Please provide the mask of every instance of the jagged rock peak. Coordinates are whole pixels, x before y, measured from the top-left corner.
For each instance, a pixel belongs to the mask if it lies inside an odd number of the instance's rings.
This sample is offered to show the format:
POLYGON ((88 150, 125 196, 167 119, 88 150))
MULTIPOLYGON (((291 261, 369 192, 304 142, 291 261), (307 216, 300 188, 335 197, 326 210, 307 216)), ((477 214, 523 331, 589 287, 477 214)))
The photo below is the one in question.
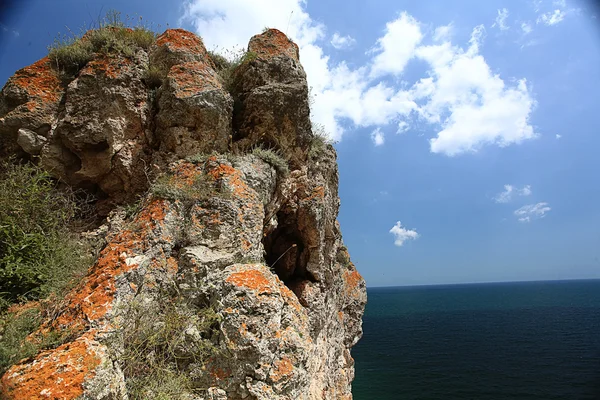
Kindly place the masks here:
POLYGON ((0 92, 0 156, 15 156, 38 163, 59 180, 97 194, 100 212, 109 215, 102 226, 84 236, 101 244, 102 250, 84 279, 64 297, 55 310, 27 340, 37 340, 54 332, 70 332, 65 342, 12 366, 1 378, 1 395, 7 399, 138 399, 161 395, 176 399, 350 399, 354 368, 350 350, 362 335, 361 321, 366 300, 365 284, 343 244, 337 217, 339 206, 336 151, 311 132, 306 77, 299 60, 298 46, 274 28, 250 38, 247 56, 229 72, 205 48, 200 37, 180 29, 168 29, 148 49, 138 48, 129 54, 97 53, 75 73, 67 74, 46 58, 15 73, 0 92), (133 218, 116 207, 144 194, 133 218))

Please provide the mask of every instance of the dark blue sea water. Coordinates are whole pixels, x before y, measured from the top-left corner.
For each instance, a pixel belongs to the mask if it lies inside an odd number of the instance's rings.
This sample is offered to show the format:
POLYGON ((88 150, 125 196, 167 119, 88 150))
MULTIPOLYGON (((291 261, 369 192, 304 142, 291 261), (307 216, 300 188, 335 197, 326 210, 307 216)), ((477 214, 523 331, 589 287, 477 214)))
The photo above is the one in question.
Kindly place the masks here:
POLYGON ((364 337, 351 351, 357 365, 353 390, 354 400, 389 399, 465 399, 482 400, 525 399, 529 400, 574 399, 600 399, 600 281, 564 281, 413 287, 377 288, 368 290, 368 302, 363 323, 364 337))

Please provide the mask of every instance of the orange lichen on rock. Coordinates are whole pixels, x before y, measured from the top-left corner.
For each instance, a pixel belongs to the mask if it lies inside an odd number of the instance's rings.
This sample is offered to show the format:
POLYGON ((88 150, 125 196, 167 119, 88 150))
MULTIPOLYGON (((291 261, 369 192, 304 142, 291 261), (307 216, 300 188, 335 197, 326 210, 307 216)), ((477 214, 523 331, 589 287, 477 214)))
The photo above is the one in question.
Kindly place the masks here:
POLYGON ((270 374, 269 374, 272 381, 277 382, 284 378, 288 378, 293 372, 294 367, 290 359, 286 357, 282 357, 281 359, 276 361, 274 366, 275 368, 271 370, 270 374))
POLYGON ((144 208, 138 215, 135 222, 142 227, 141 233, 129 230, 125 230, 116 235, 110 243, 103 249, 97 262, 93 265, 82 283, 67 295, 66 299, 67 305, 56 319, 42 325, 40 332, 45 332, 53 328, 58 329, 66 327, 75 331, 79 331, 86 328, 90 321, 101 319, 111 308, 116 290, 115 277, 138 266, 134 263, 128 263, 126 259, 146 250, 147 244, 144 240, 151 230, 163 222, 168 203, 162 200, 155 200, 144 208))
POLYGON ((53 350, 43 352, 36 357, 34 361, 24 364, 13 365, 2 377, 0 392, 5 400, 38 400, 45 399, 66 400, 75 399, 83 394, 83 383, 88 380, 95 372, 96 367, 100 365, 101 359, 97 353, 94 340, 95 331, 90 330, 75 341, 70 343, 64 344, 53 350))
POLYGON ((127 67, 131 66, 133 62, 129 58, 116 56, 106 56, 99 57, 89 62, 80 74, 84 75, 85 74, 96 75, 97 72, 100 72, 111 79, 116 79, 127 67))
POLYGON ((298 61, 299 59, 299 47, 282 32, 276 29, 269 29, 262 34, 254 36, 250 41, 248 48, 250 52, 255 52, 259 58, 268 59, 280 55, 285 55, 298 61))
POLYGON ((231 375, 231 371, 229 371, 225 369, 214 366, 213 364, 209 362, 209 366, 208 371, 211 377, 217 380, 222 380, 226 378, 231 375))
POLYGON ((174 180, 171 183, 178 187, 183 187, 183 185, 191 186, 195 183, 199 176, 203 173, 200 167, 190 162, 181 162, 174 168, 173 172, 173 176, 174 180))
POLYGON ((251 269, 233 273, 225 281, 239 287, 245 287, 260 293, 272 293, 272 283, 262 272, 255 269, 251 269))
POLYGON ((37 108, 46 106, 46 103, 58 103, 62 97, 63 89, 56 70, 52 67, 51 62, 47 56, 34 63, 16 72, 14 76, 8 80, 20 88, 24 89, 29 97, 29 100, 26 105, 28 109, 32 111, 37 108))
POLYGON ((181 29, 168 29, 156 39, 156 46, 164 46, 173 51, 181 51, 190 52, 198 55, 205 56, 207 55, 206 49, 200 37, 188 31, 181 29))
POLYGON ((347 296, 357 297, 361 294, 359 289, 362 282, 364 282, 362 277, 355 268, 351 270, 345 270, 343 276, 344 281, 345 285, 345 292, 347 296))
POLYGON ((302 200, 307 201, 309 201, 313 199, 318 198, 323 199, 325 195, 324 187, 322 186, 318 186, 313 189, 311 194, 307 197, 302 200))
POLYGON ((191 61, 175 65, 169 70, 168 77, 174 81, 174 95, 178 98, 187 98, 192 97, 201 92, 212 90, 222 90, 222 85, 216 73, 213 69, 211 65, 204 62, 195 61, 191 61))
POLYGON ((248 239, 242 237, 241 239, 242 245, 242 250, 244 251, 248 251, 251 247, 251 242, 247 240, 248 239))
POLYGON ((254 199, 256 196, 254 192, 249 188, 242 178, 240 172, 232 166, 225 164, 219 164, 215 167, 210 169, 207 173, 210 176, 216 181, 223 179, 232 187, 233 191, 232 195, 237 198, 246 199, 254 199))

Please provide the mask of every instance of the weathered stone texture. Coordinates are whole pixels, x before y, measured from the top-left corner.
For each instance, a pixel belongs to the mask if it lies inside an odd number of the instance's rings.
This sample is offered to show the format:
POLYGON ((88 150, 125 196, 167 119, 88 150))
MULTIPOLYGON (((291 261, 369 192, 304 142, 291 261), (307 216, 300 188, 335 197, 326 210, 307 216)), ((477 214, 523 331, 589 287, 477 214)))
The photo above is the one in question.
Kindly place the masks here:
POLYGON ((114 210, 104 226, 85 235, 105 241, 100 256, 81 283, 66 296, 60 308, 32 337, 53 330, 71 330, 73 339, 57 348, 43 352, 10 368, 2 378, 2 399, 128 399, 123 368, 124 328, 135 322, 127 310, 133 303, 162 305, 173 296, 191 305, 211 305, 220 317, 211 338, 201 338, 190 317, 184 344, 176 350, 184 360, 197 340, 210 340, 220 355, 180 366, 198 391, 188 399, 350 399, 355 366, 349 351, 362 335, 361 321, 366 299, 365 282, 355 268, 343 244, 337 217, 339 206, 336 154, 331 144, 312 152, 306 81, 296 45, 275 29, 251 38, 249 49, 257 56, 237 67, 234 94, 239 103, 234 113, 232 96, 226 92, 200 39, 185 30, 167 30, 147 55, 143 50, 131 58, 118 56, 96 57, 67 86, 62 84, 45 59, 20 71, 7 83, 0 97, 0 132, 3 152, 19 152, 40 158, 41 165, 69 184, 99 188, 113 203, 122 203, 146 189, 152 176, 151 167, 169 174, 169 185, 182 191, 203 181, 203 189, 190 199, 162 199, 148 193, 138 214, 130 221, 114 210), (291 173, 284 176, 264 161, 241 150, 261 145, 272 146, 290 161, 291 173), (165 67, 165 80, 157 92, 154 107, 142 79, 149 61, 165 67), (37 88, 18 80, 33 74, 40 82, 37 88), (193 162, 183 160, 187 155, 216 152, 193 162), (224 154, 232 142, 237 155, 224 154))

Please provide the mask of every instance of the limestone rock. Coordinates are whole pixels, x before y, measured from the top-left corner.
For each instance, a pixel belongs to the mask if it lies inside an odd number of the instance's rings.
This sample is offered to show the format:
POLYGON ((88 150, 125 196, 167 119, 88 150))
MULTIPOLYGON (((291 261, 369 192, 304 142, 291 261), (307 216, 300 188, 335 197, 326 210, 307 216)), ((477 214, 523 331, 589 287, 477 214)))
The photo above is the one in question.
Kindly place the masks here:
POLYGON ((263 33, 255 36, 250 41, 248 49, 254 58, 241 64, 235 73, 235 92, 239 106, 235 113, 233 125, 237 147, 242 148, 258 144, 271 148, 281 149, 295 168, 306 162, 308 146, 311 140, 311 128, 309 116, 308 91, 305 73, 299 61, 298 47, 281 32, 275 29, 270 29, 263 33))
POLYGON ((39 135, 35 132, 25 128, 18 129, 17 142, 22 149, 26 152, 32 155, 39 155, 44 144, 45 144, 47 140, 44 136, 39 135))
POLYGON ((191 33, 181 30, 168 30, 157 39, 157 44, 151 54, 151 58, 154 64, 159 65, 167 71, 166 79, 158 94, 158 112, 156 116, 156 134, 162 151, 174 153, 177 157, 184 157, 204 152, 217 151, 222 152, 227 150, 230 140, 233 99, 223 88, 212 63, 201 40, 191 33))
POLYGON ((51 132, 48 143, 42 150, 41 159, 42 165, 58 177, 71 184, 98 185, 101 190, 118 201, 124 201, 129 194, 135 193, 146 188, 147 184, 144 172, 144 164, 147 157, 144 150, 146 140, 145 135, 149 111, 146 88, 142 82, 143 66, 147 64, 147 55, 141 51, 132 59, 121 56, 100 56, 87 64, 67 87, 64 110, 55 127, 51 132))
POLYGON ((64 94, 64 85, 61 81, 58 72, 53 68, 49 59, 45 57, 35 63, 16 72, 7 82, 0 94, 0 155, 6 155, 18 152, 17 135, 19 129, 27 129, 46 138, 52 127, 56 123, 59 106, 64 94))
POLYGON ((70 341, 12 366, 2 377, 1 396, 9 400, 27 398, 110 400, 131 398, 133 390, 152 390, 135 384, 166 356, 161 375, 147 384, 169 378, 167 371, 176 371, 178 399, 350 399, 355 366, 349 350, 362 336, 361 321, 366 300, 365 282, 351 262, 337 222, 339 206, 336 154, 331 145, 313 147, 305 74, 299 62, 297 46, 276 29, 251 38, 249 49, 252 55, 234 73, 235 112, 231 95, 225 91, 200 39, 187 31, 167 30, 147 53, 141 49, 135 56, 96 55, 69 84, 63 84, 45 59, 18 72, 6 85, 0 97, 0 134, 3 152, 41 160, 41 165, 66 183, 100 191, 113 203, 125 203, 154 184, 154 188, 142 198, 141 210, 130 219, 122 212, 112 211, 103 226, 82 236, 103 249, 84 279, 63 300, 59 308, 30 338, 69 329, 70 341), (259 157, 244 151, 256 146, 273 147, 289 161, 291 172, 285 175, 259 157), (163 68, 165 78, 154 94, 144 84, 147 65, 163 68), (132 356, 130 349, 148 333, 160 332, 164 338, 132 356), (35 76, 44 82, 34 88, 21 78, 35 76), (131 368, 134 360, 144 367, 131 368), (231 145, 236 155, 225 153, 231 145))

